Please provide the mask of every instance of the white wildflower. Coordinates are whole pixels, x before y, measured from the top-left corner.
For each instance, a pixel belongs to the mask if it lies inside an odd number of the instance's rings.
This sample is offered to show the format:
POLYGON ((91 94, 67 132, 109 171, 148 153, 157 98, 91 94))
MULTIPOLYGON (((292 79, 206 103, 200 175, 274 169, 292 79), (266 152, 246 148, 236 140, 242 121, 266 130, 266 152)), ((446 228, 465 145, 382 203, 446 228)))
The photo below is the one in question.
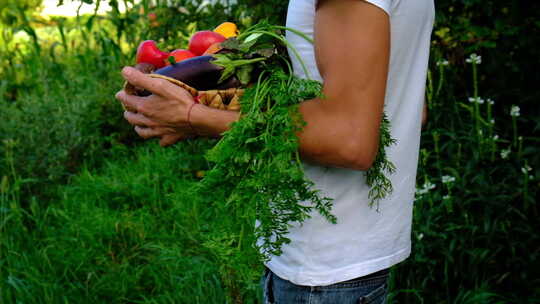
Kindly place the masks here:
POLYGON ((467 64, 468 63, 477 64, 481 64, 482 60, 481 56, 479 56, 475 53, 472 53, 469 58, 466 59, 467 64))
POLYGON ((421 196, 429 192, 429 190, 422 188, 421 189, 417 189, 416 191, 416 195, 421 196))
POLYGON ((519 117, 520 115, 520 110, 519 106, 514 105, 511 107, 510 116, 515 117, 519 117))
POLYGON ((493 136, 493 140, 496 141, 499 139, 499 134, 498 136, 497 134, 493 136))
POLYGON ((416 195, 420 196, 425 194, 436 187, 436 185, 435 185, 428 181, 428 182, 425 183, 422 188, 416 190, 416 195))
POLYGON ((469 96, 468 101, 472 103, 482 104, 486 101, 480 97, 470 97, 469 96))
POLYGON ((449 61, 445 59, 440 59, 442 60, 437 61, 436 65, 439 66, 447 66, 449 65, 449 61))
POLYGON ((527 166, 521 168, 522 173, 527 174, 528 174, 528 172, 532 171, 532 169, 529 165, 525 165, 527 166))
POLYGON ((501 151, 500 154, 502 159, 507 159, 509 155, 511 152, 511 150, 509 149, 505 149, 501 151))
POLYGON ((490 122, 491 124, 495 124, 495 119, 491 119, 490 122))
POLYGON ((442 183, 446 184, 451 183, 455 181, 455 177, 447 175, 443 175, 445 176, 442 176, 442 183))
POLYGON ((419 241, 423 239, 424 235, 425 234, 421 233, 417 235, 417 238, 419 241))
POLYGON ((183 7, 179 7, 178 9, 178 13, 179 12, 183 14, 189 15, 190 14, 189 10, 185 7, 181 6, 183 7))
POLYGON ((487 102, 489 105, 494 105, 495 102, 493 102, 495 101, 490 98, 489 99, 488 97, 487 102))
POLYGON ((431 183, 432 182, 427 181, 429 182, 427 182, 424 184, 424 188, 428 190, 428 191, 433 189, 436 188, 436 185, 431 183))

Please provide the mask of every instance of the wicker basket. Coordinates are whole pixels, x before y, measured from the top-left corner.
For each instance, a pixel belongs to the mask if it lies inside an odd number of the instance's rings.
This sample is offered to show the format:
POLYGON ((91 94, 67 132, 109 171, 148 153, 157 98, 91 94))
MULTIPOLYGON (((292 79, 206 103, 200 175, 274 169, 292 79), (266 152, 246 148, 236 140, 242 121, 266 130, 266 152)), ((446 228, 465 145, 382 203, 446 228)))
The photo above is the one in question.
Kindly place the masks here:
MULTIPOLYGON (((240 99, 244 92, 244 90, 239 88, 231 88, 223 90, 216 90, 200 91, 182 82, 172 78, 157 74, 152 74, 154 66, 142 64, 137 64, 135 68, 153 78, 163 79, 181 87, 189 92, 197 102, 210 107, 223 110, 240 111, 240 99)), ((143 89, 138 88, 127 82, 124 85, 124 89, 129 95, 144 96, 150 94, 143 89)))

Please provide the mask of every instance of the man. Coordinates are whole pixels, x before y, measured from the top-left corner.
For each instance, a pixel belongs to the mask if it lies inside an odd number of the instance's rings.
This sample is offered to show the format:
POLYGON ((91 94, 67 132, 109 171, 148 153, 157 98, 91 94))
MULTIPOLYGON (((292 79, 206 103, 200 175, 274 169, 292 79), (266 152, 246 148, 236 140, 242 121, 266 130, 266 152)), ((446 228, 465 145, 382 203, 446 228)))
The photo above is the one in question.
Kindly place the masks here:
MULTIPOLYGON (((299 108, 307 124, 300 134, 300 152, 305 162, 305 174, 324 195, 333 198, 333 212, 339 222, 333 225, 317 214, 302 224, 291 227, 289 237, 292 242, 283 247, 283 254, 272 258, 267 264, 268 269, 264 277, 265 299, 266 303, 384 303, 387 291, 388 268, 407 258, 410 253, 410 236, 421 123, 430 40, 434 14, 433 0, 295 0, 290 0, 287 25, 314 37, 314 46, 288 32, 288 40, 298 49, 308 68, 311 77, 322 82, 325 98, 304 101, 299 108), (379 210, 368 207, 368 192, 363 173, 373 163, 378 148, 379 128, 383 110, 388 114, 392 128, 392 135, 398 142, 387 151, 398 170, 390 177, 394 188, 393 194, 380 203, 379 210)), ((116 95, 126 107, 125 118, 135 126, 135 131, 144 138, 159 137, 161 145, 165 146, 193 136, 217 136, 228 129, 230 124, 239 118, 239 113, 213 109, 195 103, 187 92, 163 80, 150 78, 131 68, 124 68, 123 75, 129 82, 153 92, 152 96, 144 98, 131 96, 122 91, 116 95)), ((298 76, 306 77, 293 55, 293 67, 298 76)))

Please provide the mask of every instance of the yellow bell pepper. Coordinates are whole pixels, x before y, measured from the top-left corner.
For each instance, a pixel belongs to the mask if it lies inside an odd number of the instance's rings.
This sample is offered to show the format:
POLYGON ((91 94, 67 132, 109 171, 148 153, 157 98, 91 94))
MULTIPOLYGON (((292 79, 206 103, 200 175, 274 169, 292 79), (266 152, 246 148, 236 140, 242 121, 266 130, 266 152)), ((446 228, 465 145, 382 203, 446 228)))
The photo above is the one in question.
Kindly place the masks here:
POLYGON ((236 24, 235 24, 231 22, 224 22, 214 29, 213 31, 220 34, 226 38, 234 37, 238 36, 239 32, 237 28, 236 24))

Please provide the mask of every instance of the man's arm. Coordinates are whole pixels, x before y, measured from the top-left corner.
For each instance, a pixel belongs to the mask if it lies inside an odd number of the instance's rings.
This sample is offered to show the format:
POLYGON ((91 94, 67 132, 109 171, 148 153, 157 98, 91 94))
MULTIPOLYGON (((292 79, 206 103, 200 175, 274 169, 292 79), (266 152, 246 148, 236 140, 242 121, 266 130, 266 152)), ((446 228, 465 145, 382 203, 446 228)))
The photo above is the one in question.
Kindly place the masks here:
MULTIPOLYGON (((315 48, 318 67, 324 80, 323 91, 325 98, 306 101, 301 104, 300 110, 307 125, 299 135, 301 156, 306 160, 324 165, 362 170, 367 170, 371 165, 377 153, 379 140, 379 130, 383 109, 389 61, 390 36, 389 16, 382 10, 367 2, 356 0, 327 0, 319 2, 315 23, 315 48)), ((238 119, 238 114, 202 107, 195 107, 192 114, 194 127, 206 134, 218 134, 226 130, 231 122, 238 119)))
MULTIPOLYGON (((298 134, 300 142, 300 153, 305 160, 324 165, 361 170, 367 170, 372 164, 378 150, 379 138, 379 129, 383 108, 389 60, 390 37, 389 18, 383 10, 361 0, 321 0, 318 5, 315 28, 315 49, 318 67, 324 81, 323 86, 324 99, 315 99, 302 102, 299 109, 308 125, 298 134)), ((124 78, 134 85, 145 88, 155 94, 148 97, 138 97, 129 95, 122 91, 116 95, 128 110, 124 114, 126 119, 135 126, 135 131, 144 138, 159 137, 161 145, 166 146, 195 135, 210 136, 218 136, 228 129, 231 123, 239 119, 240 114, 236 112, 219 110, 200 105, 193 106, 193 98, 183 89, 164 80, 151 78, 127 66, 123 71, 124 78)))

